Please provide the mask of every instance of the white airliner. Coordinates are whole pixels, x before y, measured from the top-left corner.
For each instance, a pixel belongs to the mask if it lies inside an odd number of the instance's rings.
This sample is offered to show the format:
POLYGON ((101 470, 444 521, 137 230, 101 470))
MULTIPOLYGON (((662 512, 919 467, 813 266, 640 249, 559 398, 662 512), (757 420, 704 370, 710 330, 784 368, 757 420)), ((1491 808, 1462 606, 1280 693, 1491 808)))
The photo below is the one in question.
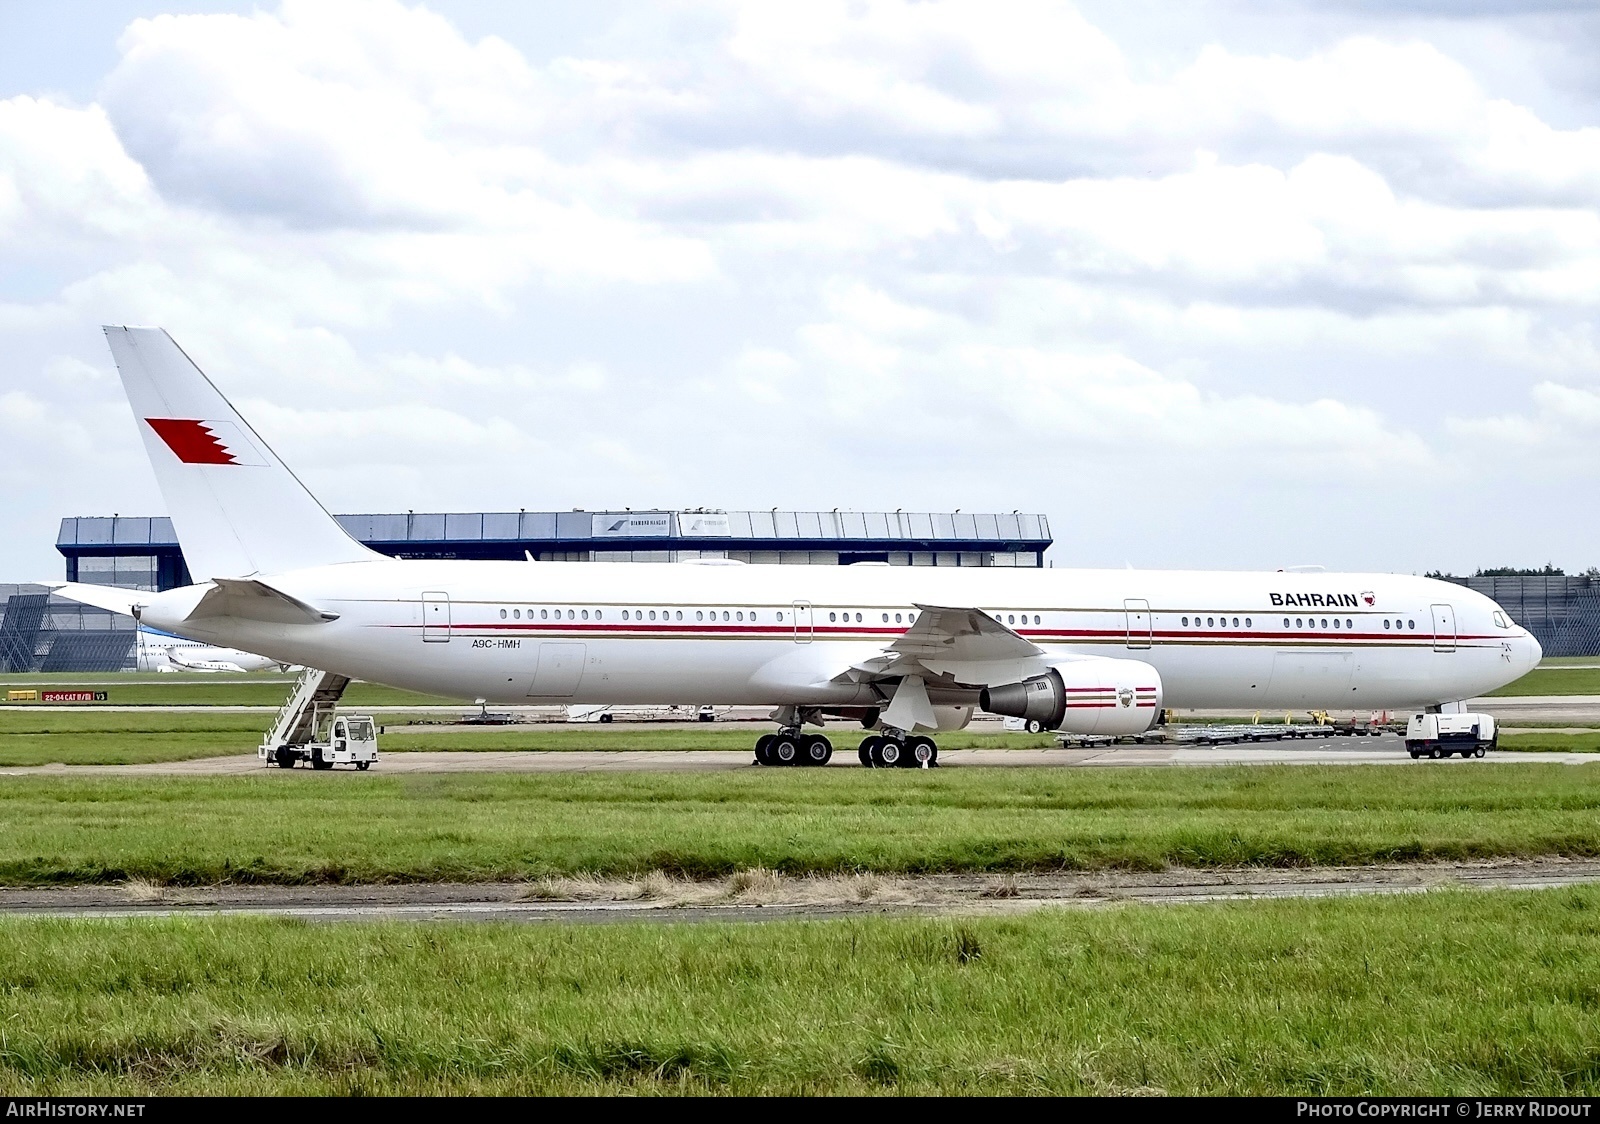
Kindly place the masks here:
POLYGON ((199 642, 142 627, 137 631, 136 668, 140 671, 170 672, 183 671, 243 673, 273 669, 288 670, 288 666, 276 660, 235 649, 199 642))
POLYGON ((1491 600, 1460 586, 1412 576, 1322 573, 716 565, 390 559, 351 539, 163 330, 108 326, 107 338, 190 568, 206 582, 159 593, 50 582, 66 597, 133 615, 146 625, 192 639, 398 687, 495 703, 572 704, 710 702, 773 706, 780 730, 758 742, 758 759, 773 763, 826 761, 832 745, 806 728, 833 718, 857 721, 868 731, 859 751, 864 764, 930 764, 938 750, 927 733, 962 728, 976 708, 1074 732, 1124 734, 1149 729, 1164 707, 1427 710, 1481 694, 1518 678, 1540 662, 1541 646, 1491 600))

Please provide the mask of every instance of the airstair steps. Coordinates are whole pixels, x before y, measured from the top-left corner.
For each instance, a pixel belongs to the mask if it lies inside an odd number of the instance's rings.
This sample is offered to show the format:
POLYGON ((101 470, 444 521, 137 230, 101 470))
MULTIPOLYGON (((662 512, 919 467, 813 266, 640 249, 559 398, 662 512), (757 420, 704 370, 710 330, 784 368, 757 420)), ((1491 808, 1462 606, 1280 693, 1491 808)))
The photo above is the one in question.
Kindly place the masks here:
POLYGON ((287 745, 303 745, 314 740, 324 719, 331 718, 341 697, 351 681, 349 677, 308 667, 300 676, 290 697, 277 716, 262 744, 270 749, 287 745))

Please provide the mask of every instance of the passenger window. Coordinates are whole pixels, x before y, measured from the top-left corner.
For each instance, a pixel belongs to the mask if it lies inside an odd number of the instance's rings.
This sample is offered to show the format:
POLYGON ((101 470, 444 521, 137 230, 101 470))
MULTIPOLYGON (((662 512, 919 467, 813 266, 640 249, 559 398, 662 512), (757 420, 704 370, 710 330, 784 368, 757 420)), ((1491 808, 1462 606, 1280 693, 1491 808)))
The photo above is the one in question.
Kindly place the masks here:
POLYGON ((675 615, 675 619, 681 621, 683 618, 683 611, 676 611, 675 615))
POLYGON ((1038 626, 1041 622, 1040 615, 1036 614, 1035 613, 1033 623, 1038 626))
POLYGON ((1345 621, 1345 625, 1347 629, 1353 628, 1353 621, 1348 618, 1345 621))
MULTIPOLYGON (((781 611, 776 613, 776 620, 781 623, 783 619, 783 615, 781 611)), ((832 619, 831 614, 829 619, 832 619)))
POLYGON ((1239 627, 1240 622, 1238 618, 1233 618, 1233 623, 1232 621, 1234 627, 1239 627))
POLYGON ((656 611, 652 610, 648 614, 648 619, 652 621, 656 620, 656 611))
POLYGON ((567 619, 571 620, 575 619, 575 611, 571 609, 567 609, 567 619))
POLYGON ((1391 626, 1391 621, 1388 619, 1384 619, 1384 626, 1387 631, 1391 626))
POLYGON ((1301 618, 1295 618, 1295 628, 1303 628, 1303 622, 1301 618))
POLYGON ((504 609, 499 610, 499 615, 501 619, 507 619, 509 613, 504 609))
POLYGON ((1337 629, 1341 627, 1341 621, 1336 617, 1333 621, 1333 627, 1337 629))
POLYGON ((1247 629, 1253 627, 1251 618, 1247 617, 1244 621, 1244 625, 1247 629))
POLYGON ((888 623, 889 619, 889 615, 886 613, 882 613, 882 619, 883 623, 888 623))
POLYGON ((622 618, 625 622, 630 619, 630 615, 628 610, 622 610, 622 618))
POLYGON ((1181 617, 1181 623, 1183 627, 1187 627, 1189 623, 1189 620, 1187 616, 1181 617))
POLYGON ((703 611, 696 611, 696 620, 698 621, 703 620, 703 611))
MULTIPOLYGON (((837 618, 835 613, 830 612, 829 617, 830 622, 835 622, 837 618)), ((781 620, 781 613, 780 618, 781 620)))
POLYGON ((583 620, 588 620, 590 615, 589 610, 586 609, 581 611, 581 616, 583 620))
POLYGON ((513 609, 512 614, 514 619, 521 619, 521 609, 513 609))
POLYGON ((855 621, 860 624, 863 620, 863 614, 859 612, 855 614, 855 621))
POLYGON ((1206 618, 1206 626, 1209 628, 1214 626, 1214 618, 1206 618))
POLYGON ((1290 622, 1289 618, 1284 618, 1283 623, 1283 627, 1286 629, 1290 627, 1290 622))
POLYGON ((744 619, 744 615, 743 611, 738 611, 736 614, 736 620, 742 622, 744 619))
POLYGON ((541 619, 548 619, 548 610, 541 610, 540 613, 541 619))
POLYGON ((1415 620, 1408 620, 1407 625, 1409 629, 1414 630, 1415 628, 1415 620))
POLYGON ((895 613, 895 623, 902 623, 902 615, 899 613, 895 613))
POLYGON ((730 615, 728 611, 722 611, 722 620, 725 622, 730 619, 730 615))

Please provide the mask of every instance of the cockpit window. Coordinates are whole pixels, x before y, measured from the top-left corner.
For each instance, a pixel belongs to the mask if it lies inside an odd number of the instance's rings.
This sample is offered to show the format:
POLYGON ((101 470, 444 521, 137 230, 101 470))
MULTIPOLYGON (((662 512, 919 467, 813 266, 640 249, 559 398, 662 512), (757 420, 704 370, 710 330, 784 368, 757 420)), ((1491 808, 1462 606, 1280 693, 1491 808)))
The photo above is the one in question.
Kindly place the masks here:
POLYGON ((1501 610, 1496 610, 1492 615, 1493 622, 1498 627, 1505 629, 1512 627, 1509 621, 1501 610))

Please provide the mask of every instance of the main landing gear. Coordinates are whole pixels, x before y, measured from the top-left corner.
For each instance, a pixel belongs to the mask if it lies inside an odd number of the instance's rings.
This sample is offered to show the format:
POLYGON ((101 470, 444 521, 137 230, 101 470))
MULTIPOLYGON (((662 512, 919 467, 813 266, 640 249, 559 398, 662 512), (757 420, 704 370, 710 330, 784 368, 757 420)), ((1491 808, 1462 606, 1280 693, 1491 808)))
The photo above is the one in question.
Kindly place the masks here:
MULTIPOLYGON (((871 768, 932 768, 938 765, 937 744, 927 736, 873 733, 859 743, 858 756, 862 765, 871 768)), ((806 734, 792 729, 761 736, 755 746, 755 763, 766 766, 821 766, 829 764, 833 753, 832 743, 822 734, 806 734)))
POLYGON ((862 741, 858 750, 858 756, 863 766, 874 768, 902 767, 909 768, 930 768, 938 766, 938 752, 936 744, 931 738, 920 735, 909 736, 896 732, 870 735, 862 741))
POLYGON ((755 757, 758 764, 770 766, 790 765, 819 766, 827 765, 834 751, 831 742, 822 734, 807 734, 795 729, 786 728, 759 738, 755 747, 755 757))

